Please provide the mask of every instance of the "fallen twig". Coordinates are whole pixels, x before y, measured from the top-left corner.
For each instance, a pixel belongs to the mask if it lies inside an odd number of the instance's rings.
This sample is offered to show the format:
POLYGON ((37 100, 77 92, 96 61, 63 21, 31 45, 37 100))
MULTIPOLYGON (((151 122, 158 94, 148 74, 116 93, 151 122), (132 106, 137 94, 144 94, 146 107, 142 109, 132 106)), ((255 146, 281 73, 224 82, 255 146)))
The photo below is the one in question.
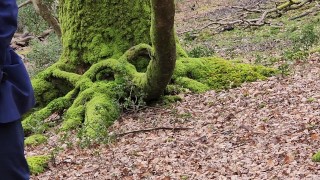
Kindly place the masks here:
POLYGON ((231 8, 245 10, 243 11, 251 12, 260 13, 264 11, 260 9, 252 9, 247 7, 239 6, 231 6, 231 8))
POLYGON ((295 16, 290 18, 289 20, 295 20, 306 16, 310 14, 316 13, 320 11, 320 6, 318 5, 316 6, 310 10, 308 10, 299 15, 295 16))
POLYGON ((189 130, 194 128, 177 127, 157 127, 155 128, 144 129, 138 130, 130 131, 123 133, 118 134, 114 135, 117 137, 121 137, 129 134, 133 134, 147 132, 159 130, 167 130, 176 131, 189 130))

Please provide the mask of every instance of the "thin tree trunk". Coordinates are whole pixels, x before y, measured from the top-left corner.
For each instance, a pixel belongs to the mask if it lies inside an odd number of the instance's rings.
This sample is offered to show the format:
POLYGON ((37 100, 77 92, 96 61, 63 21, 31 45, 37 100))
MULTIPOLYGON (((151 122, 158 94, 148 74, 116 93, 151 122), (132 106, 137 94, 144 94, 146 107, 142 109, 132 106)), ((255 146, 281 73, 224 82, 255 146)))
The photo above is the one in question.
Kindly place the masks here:
POLYGON ((147 100, 157 99, 162 95, 164 90, 169 82, 172 76, 175 67, 176 57, 176 45, 175 38, 174 25, 175 7, 174 0, 151 0, 151 4, 153 9, 152 18, 151 35, 152 45, 154 49, 154 56, 149 65, 146 74, 147 79, 144 88, 145 92, 147 95, 147 100))
POLYGON ((61 31, 59 23, 57 18, 53 16, 53 13, 48 6, 43 3, 42 0, 31 0, 36 11, 53 29, 58 36, 59 37, 61 38, 61 31))

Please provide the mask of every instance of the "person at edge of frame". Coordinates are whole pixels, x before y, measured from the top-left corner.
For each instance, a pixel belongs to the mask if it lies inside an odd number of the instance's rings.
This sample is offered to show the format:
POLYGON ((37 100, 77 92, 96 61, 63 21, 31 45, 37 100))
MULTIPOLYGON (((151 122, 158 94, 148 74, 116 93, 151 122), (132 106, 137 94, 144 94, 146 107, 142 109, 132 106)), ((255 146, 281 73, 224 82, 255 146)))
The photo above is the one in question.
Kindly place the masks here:
POLYGON ((16 0, 0 0, 0 180, 25 180, 30 178, 30 172, 24 154, 24 134, 21 123, 21 116, 33 107, 35 103, 34 95, 29 76, 21 59, 10 47, 10 43, 17 28, 17 17, 18 9, 16 0))

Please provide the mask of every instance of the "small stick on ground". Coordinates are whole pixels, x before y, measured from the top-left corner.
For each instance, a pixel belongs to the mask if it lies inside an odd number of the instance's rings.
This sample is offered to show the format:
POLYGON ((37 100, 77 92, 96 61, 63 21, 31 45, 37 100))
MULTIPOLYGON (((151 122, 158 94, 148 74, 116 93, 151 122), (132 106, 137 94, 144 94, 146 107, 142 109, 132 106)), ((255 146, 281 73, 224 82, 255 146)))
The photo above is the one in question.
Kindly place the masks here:
POLYGON ((165 130, 178 131, 189 130, 194 128, 177 127, 157 127, 155 128, 143 129, 139 130, 129 131, 124 133, 116 134, 116 137, 120 137, 130 134, 134 134, 148 132, 160 130, 165 130))

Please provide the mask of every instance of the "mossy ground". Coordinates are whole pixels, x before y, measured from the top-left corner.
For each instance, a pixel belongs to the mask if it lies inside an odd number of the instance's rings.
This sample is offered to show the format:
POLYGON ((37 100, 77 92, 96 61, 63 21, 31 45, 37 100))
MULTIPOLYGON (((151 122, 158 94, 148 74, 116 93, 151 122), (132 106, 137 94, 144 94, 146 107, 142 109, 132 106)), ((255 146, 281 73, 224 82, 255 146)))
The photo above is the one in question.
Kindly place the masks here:
POLYGON ((318 152, 312 156, 312 161, 315 162, 320 162, 320 152, 318 152))
POLYGON ((47 137, 43 136, 45 135, 37 134, 33 134, 35 135, 32 135, 26 138, 24 142, 25 146, 36 146, 47 142, 47 137))
POLYGON ((173 78, 173 81, 177 84, 189 89, 193 92, 204 92, 211 89, 214 90, 220 90, 232 88, 236 87, 245 82, 250 82, 255 81, 259 79, 263 80, 270 76, 275 75, 277 71, 271 68, 267 68, 263 66, 255 66, 234 61, 229 61, 221 58, 215 57, 208 57, 206 58, 183 58, 178 60, 177 63, 173 78))
MULTIPOLYGON (((309 25, 313 25, 315 34, 320 34, 320 14, 312 15, 294 20, 289 20, 289 18, 299 15, 305 11, 308 7, 307 5, 305 8, 287 12, 280 17, 269 18, 268 21, 273 25, 267 25, 260 27, 251 27, 247 28, 237 27, 233 30, 215 34, 214 29, 206 28, 198 32, 195 28, 188 26, 192 26, 192 18, 186 20, 189 21, 187 29, 194 29, 196 30, 185 33, 179 34, 183 47, 191 54, 201 49, 200 54, 204 55, 209 54, 215 54, 223 57, 227 59, 240 59, 244 62, 272 66, 280 61, 285 61, 288 59, 286 53, 294 54, 293 45, 296 43, 295 40, 302 35, 302 30, 309 25)), ((308 48, 312 49, 320 45, 319 40, 308 48)), ((210 23, 204 19, 200 27, 210 23)), ((200 14, 204 11, 199 7, 196 11, 200 14)), ((222 13, 221 16, 227 15, 234 16, 234 14, 222 13)), ((267 4, 266 7, 273 7, 273 3, 267 4)), ((227 3, 231 3, 230 6, 235 5, 235 2, 225 2, 227 3)), ((302 59, 305 57, 297 56, 297 59, 302 59)), ((219 11, 213 11, 217 13, 216 16, 219 16, 219 11)), ((181 3, 188 3, 183 0, 181 0, 181 3)), ((196 20, 202 22, 201 18, 196 20)), ((176 16, 180 16, 179 12, 176 16)))
POLYGON ((41 173, 44 172, 48 165, 49 159, 50 161, 50 156, 47 156, 43 155, 41 156, 35 156, 27 157, 27 161, 30 169, 31 174, 32 174, 36 175, 41 173))

